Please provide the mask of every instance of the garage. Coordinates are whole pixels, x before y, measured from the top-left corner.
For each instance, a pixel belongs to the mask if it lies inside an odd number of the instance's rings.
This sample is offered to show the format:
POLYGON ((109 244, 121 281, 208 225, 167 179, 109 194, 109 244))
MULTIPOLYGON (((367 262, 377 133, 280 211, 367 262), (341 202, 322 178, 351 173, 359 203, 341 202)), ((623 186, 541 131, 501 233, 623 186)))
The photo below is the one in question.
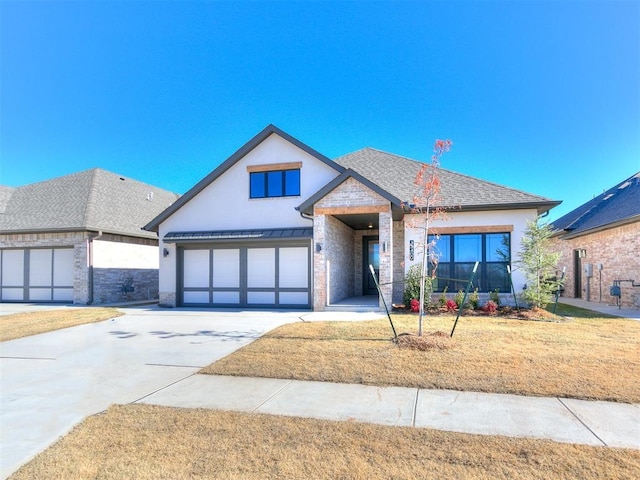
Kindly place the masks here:
POLYGON ((74 260, 74 248, 63 248, 0 249, 0 301, 5 302, 73 302, 74 260))
POLYGON ((178 254, 178 304, 184 306, 239 307, 248 308, 311 308, 311 229, 289 229, 285 230, 272 230, 227 232, 170 233, 163 240, 176 242, 178 254))

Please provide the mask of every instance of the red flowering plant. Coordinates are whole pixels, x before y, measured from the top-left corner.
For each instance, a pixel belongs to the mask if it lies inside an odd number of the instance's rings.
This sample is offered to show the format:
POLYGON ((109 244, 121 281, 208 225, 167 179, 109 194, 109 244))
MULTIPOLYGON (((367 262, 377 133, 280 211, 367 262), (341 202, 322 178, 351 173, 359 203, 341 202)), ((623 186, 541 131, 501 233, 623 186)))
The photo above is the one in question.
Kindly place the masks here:
POLYGON ((410 308, 411 312, 416 313, 418 313, 420 310, 420 304, 419 300, 414 298, 410 302, 410 308))
POLYGON ((449 312, 454 312, 457 310, 458 306, 455 300, 449 299, 448 299, 446 303, 446 310, 449 312))
POLYGON ((488 300, 484 306, 482 308, 483 311, 487 313, 492 314, 496 313, 498 307, 496 303, 492 300, 488 300))

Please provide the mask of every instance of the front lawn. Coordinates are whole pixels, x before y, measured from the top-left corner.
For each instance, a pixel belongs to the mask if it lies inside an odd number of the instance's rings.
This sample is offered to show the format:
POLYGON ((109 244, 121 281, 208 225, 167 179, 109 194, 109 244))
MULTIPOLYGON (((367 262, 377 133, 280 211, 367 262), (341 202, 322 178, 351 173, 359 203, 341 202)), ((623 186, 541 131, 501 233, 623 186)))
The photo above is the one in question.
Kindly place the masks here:
POLYGON ((56 330, 89 323, 94 323, 117 317, 123 314, 114 308, 107 308, 97 307, 95 308, 66 308, 62 309, 20 313, 0 316, 0 342, 48 332, 56 330))
MULTIPOLYGON (((552 396, 640 403, 640 321, 605 318, 577 318, 561 322, 541 322, 481 316, 460 318, 450 348, 434 348, 424 351, 400 348, 391 342, 392 333, 387 319, 364 322, 301 322, 282 326, 225 358, 203 369, 200 373, 400 386, 541 396, 552 396)), ((425 324, 425 333, 437 331, 450 333, 454 316, 427 317, 425 324)), ((397 332, 417 332, 417 320, 415 315, 394 315, 397 332)))
POLYGON ((142 405, 112 406, 106 413, 88 418, 71 432, 14 474, 10 480, 55 478, 66 479, 184 479, 199 478, 222 479, 401 479, 433 478, 438 479, 573 479, 592 480, 606 478, 631 479, 640 477, 640 451, 636 450, 565 444, 543 440, 472 435, 406 427, 397 427, 196 409, 182 409, 142 405))

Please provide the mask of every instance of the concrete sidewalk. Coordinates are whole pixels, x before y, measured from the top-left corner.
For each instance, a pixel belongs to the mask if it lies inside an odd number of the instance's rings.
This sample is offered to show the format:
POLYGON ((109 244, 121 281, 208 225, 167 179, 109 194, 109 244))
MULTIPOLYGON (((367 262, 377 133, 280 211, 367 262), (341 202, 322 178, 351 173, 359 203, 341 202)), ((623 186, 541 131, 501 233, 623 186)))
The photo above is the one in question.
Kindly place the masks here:
POLYGON ((201 375, 195 374, 136 402, 149 404, 189 408, 207 408, 345 421, 367 422, 395 426, 409 426, 476 434, 539 438, 568 443, 640 449, 640 405, 608 402, 539 397, 394 387, 384 387, 275 379, 201 375))

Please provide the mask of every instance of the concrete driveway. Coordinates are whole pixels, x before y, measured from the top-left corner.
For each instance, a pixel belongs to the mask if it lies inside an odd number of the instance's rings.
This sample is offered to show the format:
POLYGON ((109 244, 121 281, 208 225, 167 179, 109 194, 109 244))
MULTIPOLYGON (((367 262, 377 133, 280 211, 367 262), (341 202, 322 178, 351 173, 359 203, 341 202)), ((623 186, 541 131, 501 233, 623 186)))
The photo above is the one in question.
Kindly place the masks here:
POLYGON ((88 416, 103 411, 111 404, 133 402, 192 375, 201 368, 249 343, 266 332, 282 324, 297 321, 308 312, 222 312, 174 309, 166 310, 155 307, 124 308, 126 315, 114 319, 6 342, 0 344, 0 381, 1 403, 0 423, 1 477, 5 478, 88 416))

